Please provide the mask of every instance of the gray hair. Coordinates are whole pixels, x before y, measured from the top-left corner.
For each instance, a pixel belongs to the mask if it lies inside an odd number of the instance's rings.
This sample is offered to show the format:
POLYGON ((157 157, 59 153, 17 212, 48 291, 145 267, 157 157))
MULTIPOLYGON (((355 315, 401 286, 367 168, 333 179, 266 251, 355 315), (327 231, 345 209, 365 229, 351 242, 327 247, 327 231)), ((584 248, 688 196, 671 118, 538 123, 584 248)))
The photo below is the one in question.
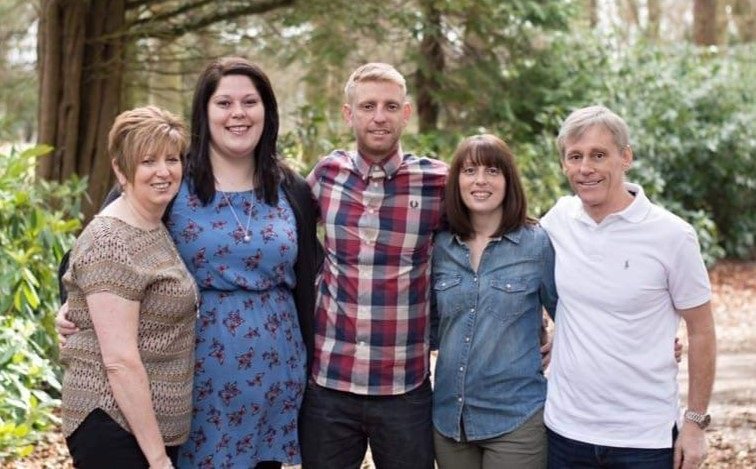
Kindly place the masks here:
POLYGON ((620 151, 629 146, 629 132, 627 124, 621 117, 602 105, 595 105, 575 110, 566 118, 561 127, 556 142, 561 159, 565 157, 566 141, 579 138, 589 129, 597 125, 603 126, 606 129, 611 132, 615 144, 620 151))
POLYGON ((386 63, 375 62, 365 64, 359 67, 352 73, 347 82, 344 90, 348 104, 351 103, 354 96, 354 90, 357 83, 362 82, 381 81, 394 83, 400 86, 402 91, 405 96, 407 91, 405 78, 394 67, 386 63))

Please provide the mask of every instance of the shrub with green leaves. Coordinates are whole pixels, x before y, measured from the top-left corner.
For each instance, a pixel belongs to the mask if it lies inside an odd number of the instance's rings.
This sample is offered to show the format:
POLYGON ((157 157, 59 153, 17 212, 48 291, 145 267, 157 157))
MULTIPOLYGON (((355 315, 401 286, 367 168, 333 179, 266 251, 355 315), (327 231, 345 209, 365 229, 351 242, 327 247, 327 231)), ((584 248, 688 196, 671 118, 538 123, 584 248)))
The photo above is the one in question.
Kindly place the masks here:
POLYGON ((34 169, 36 158, 50 152, 50 147, 37 146, 20 152, 12 149, 9 153, 0 153, 0 449, 0 459, 27 455, 43 431, 56 421, 52 411, 58 404, 60 389, 56 335, 54 329, 54 316, 58 306, 57 266, 64 252, 70 248, 76 231, 81 227, 79 201, 85 189, 85 181, 74 178, 65 185, 35 180, 34 169))
MULTIPOLYGON (((616 59, 616 70, 607 80, 606 103, 626 118, 630 127, 636 161, 645 162, 657 172, 661 182, 658 192, 659 198, 683 209, 678 215, 705 213, 712 221, 721 244, 728 256, 753 259, 756 226, 756 129, 753 124, 756 119, 756 81, 748 78, 756 75, 756 65, 752 59, 756 46, 744 45, 718 54, 686 45, 671 48, 639 47, 623 54, 616 59)), ((721 257, 721 250, 709 253, 721 257)), ((699 231, 699 237, 705 238, 706 234, 699 231)))

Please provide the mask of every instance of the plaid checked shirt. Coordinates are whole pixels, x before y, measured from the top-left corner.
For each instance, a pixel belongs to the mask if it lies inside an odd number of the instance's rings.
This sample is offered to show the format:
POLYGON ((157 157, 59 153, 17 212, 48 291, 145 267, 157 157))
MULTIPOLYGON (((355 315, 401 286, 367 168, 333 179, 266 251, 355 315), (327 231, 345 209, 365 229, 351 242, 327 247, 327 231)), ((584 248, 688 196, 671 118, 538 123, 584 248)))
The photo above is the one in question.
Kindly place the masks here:
POLYGON ((433 235, 441 223, 442 201, 448 167, 441 161, 404 154, 400 150, 381 164, 374 164, 355 153, 336 151, 321 160, 307 177, 320 210, 320 219, 325 227, 325 260, 316 303, 313 378, 320 386, 365 395, 394 395, 406 393, 420 385, 429 374, 429 315, 430 259, 433 235))

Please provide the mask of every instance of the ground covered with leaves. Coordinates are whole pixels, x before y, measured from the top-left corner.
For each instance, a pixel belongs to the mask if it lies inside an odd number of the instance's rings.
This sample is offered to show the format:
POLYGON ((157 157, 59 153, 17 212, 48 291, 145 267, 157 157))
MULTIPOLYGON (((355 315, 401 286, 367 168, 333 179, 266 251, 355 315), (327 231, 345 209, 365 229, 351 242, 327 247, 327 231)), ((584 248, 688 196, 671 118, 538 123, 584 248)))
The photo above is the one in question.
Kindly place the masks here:
MULTIPOLYGON (((756 387, 752 384, 756 378, 756 329, 750 321, 756 316, 756 262, 734 262, 726 261, 718 264, 710 273, 714 291, 713 306, 717 325, 718 347, 719 353, 715 389, 710 408, 713 418, 712 425, 708 431, 709 452, 705 467, 712 468, 756 468, 756 387)), ((60 431, 47 434, 31 456, 23 460, 2 463, 3 468, 33 469, 42 468, 73 468, 60 431)), ((681 392, 686 393, 686 363, 684 359, 681 368, 681 392)), ((367 460, 363 467, 373 467, 367 460)), ((685 337, 684 326, 681 331, 681 337, 685 337)))

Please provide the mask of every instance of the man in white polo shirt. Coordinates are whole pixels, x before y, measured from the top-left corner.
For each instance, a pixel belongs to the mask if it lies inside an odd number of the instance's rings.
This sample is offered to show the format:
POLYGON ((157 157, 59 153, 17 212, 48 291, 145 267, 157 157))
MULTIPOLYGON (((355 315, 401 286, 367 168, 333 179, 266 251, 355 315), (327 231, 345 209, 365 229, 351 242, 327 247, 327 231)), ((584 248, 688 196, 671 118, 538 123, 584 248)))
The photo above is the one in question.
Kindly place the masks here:
POLYGON ((551 237, 556 253, 555 277, 559 294, 554 345, 544 417, 549 436, 549 467, 641 467, 646 468, 697 467, 706 456, 705 428, 711 419, 706 414, 714 379, 716 342, 710 302, 711 289, 695 232, 689 224, 648 200, 641 187, 623 180, 633 158, 626 122, 605 107, 593 106, 574 111, 563 124, 557 140, 563 169, 575 195, 561 198, 541 221, 551 237), (669 350, 673 345, 680 317, 685 321, 688 334, 689 385, 687 406, 678 435, 677 363, 669 350))

